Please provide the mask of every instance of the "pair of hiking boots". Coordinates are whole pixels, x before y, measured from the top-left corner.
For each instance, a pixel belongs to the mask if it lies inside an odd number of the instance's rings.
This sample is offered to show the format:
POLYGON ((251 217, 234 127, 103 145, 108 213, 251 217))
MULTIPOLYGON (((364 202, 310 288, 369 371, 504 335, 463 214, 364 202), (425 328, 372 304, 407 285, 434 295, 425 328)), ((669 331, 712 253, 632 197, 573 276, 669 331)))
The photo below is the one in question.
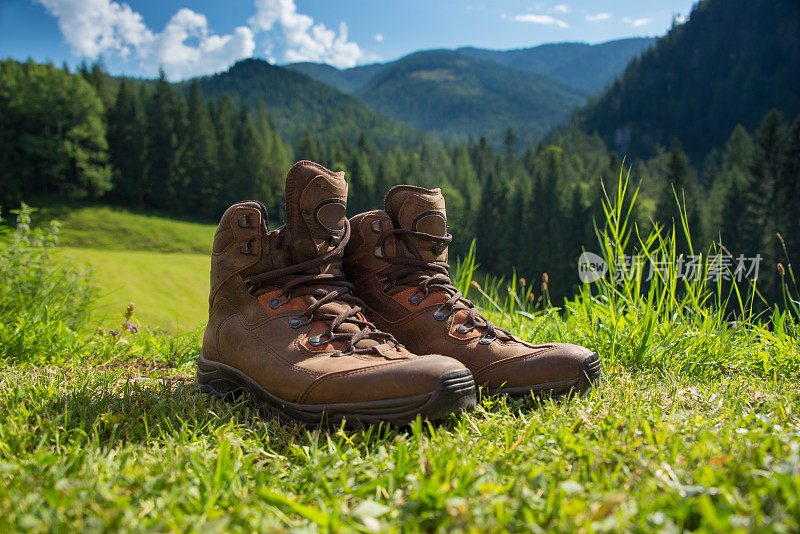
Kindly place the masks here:
POLYGON ((301 160, 290 169, 286 183, 286 225, 269 232, 267 210, 260 202, 248 201, 230 206, 221 219, 213 241, 209 319, 198 364, 197 382, 203 391, 225 399, 245 392, 265 411, 286 420, 310 424, 371 423, 383 421, 402 426, 419 416, 433 420, 471 409, 476 405, 476 383, 491 392, 525 395, 535 392, 586 391, 601 376, 600 359, 592 351, 572 344, 533 345, 492 324, 452 285, 446 260, 449 240, 444 199, 440 190, 403 185, 392 188, 385 198, 385 211, 375 210, 346 219, 347 184, 343 172, 333 172, 315 163, 301 160))

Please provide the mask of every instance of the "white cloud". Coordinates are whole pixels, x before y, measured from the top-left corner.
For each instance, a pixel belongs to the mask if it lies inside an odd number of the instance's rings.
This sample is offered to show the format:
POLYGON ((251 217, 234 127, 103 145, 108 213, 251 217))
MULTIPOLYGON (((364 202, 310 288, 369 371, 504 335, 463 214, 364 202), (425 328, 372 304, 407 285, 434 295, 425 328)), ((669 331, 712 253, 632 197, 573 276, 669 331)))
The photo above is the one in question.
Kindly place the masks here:
POLYGON ((277 25, 282 31, 286 47, 284 54, 285 60, 291 62, 307 61, 324 62, 340 68, 352 67, 372 58, 367 56, 357 43, 349 41, 347 25, 341 21, 338 33, 321 23, 315 24, 313 18, 307 15, 298 13, 294 0, 255 0, 256 12, 248 21, 253 31, 272 31, 277 25))
POLYGON ((158 34, 152 44, 144 49, 145 53, 141 64, 151 72, 161 65, 170 78, 181 79, 223 70, 236 60, 252 56, 255 49, 254 36, 250 28, 243 26, 235 28, 232 34, 221 36, 209 33, 206 16, 196 13, 189 9, 183 8, 173 15, 162 32, 158 34), (186 44, 189 39, 196 40, 196 44, 186 44))
POLYGON ((519 22, 523 22, 544 25, 555 25, 561 28, 567 28, 568 24, 562 20, 553 17, 548 15, 524 14, 512 17, 512 20, 519 22))
POLYGON ((373 36, 375 41, 380 43, 384 41, 385 39, 384 35, 380 33, 377 33, 373 36))
POLYGON ((559 4, 553 7, 553 12, 565 14, 570 12, 570 8, 568 5, 564 4, 559 4))
POLYGON ((133 11, 128 5, 104 0, 37 0, 52 15, 58 18, 58 25, 65 39, 75 53, 82 56, 96 57, 104 52, 113 51, 125 57, 138 47, 151 42, 155 37, 145 25, 140 14, 133 11))
POLYGON ((674 23, 678 25, 680 25, 686 23, 688 19, 686 16, 680 14, 676 14, 673 18, 674 23))
POLYGON ((650 24, 654 20, 651 18, 634 18, 626 17, 622 19, 624 23, 629 24, 634 28, 636 28, 650 24))
POLYGON ((185 8, 173 15, 162 32, 154 33, 144 23, 141 15, 131 9, 129 5, 109 0, 36 0, 58 19, 59 28, 68 44, 76 55, 95 58, 103 54, 115 54, 124 59, 135 56, 146 71, 152 74, 162 65, 169 79, 179 79, 222 70, 238 59, 252 56, 255 46, 253 33, 247 26, 236 27, 232 33, 222 36, 210 33, 206 16, 185 8))
MULTIPOLYGON (((285 46, 284 61, 314 61, 325 62, 338 67, 349 67, 378 58, 366 54, 356 43, 349 40, 347 26, 343 21, 336 32, 308 16, 297 12, 294 0, 255 0, 255 14, 248 20, 249 26, 238 26, 230 34, 218 35, 210 30, 206 16, 187 8, 180 9, 172 16, 161 32, 155 32, 146 25, 142 16, 126 3, 116 0, 33 0, 43 5, 50 14, 57 18, 61 33, 75 55, 92 58, 107 54, 115 55, 125 60, 135 59, 146 72, 154 75, 162 65, 169 79, 176 80, 223 70, 239 59, 252 57, 256 47, 256 33, 264 32, 265 55, 274 63, 273 40, 280 29, 285 46)), ((383 36, 379 34, 374 37, 380 43, 383 36)))
POLYGON ((595 14, 590 14, 585 16, 586 21, 595 22, 608 20, 613 16, 608 13, 599 13, 595 14))

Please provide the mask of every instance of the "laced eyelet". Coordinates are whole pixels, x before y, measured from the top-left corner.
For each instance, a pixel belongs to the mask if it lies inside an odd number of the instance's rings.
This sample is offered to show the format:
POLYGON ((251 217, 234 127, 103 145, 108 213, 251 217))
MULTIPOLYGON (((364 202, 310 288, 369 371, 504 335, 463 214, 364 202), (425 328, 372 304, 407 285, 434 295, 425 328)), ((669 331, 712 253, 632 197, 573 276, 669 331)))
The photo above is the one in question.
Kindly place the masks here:
POLYGON ((379 220, 374 220, 371 224, 371 228, 374 233, 381 233, 382 231, 382 222, 379 220))
POLYGON ((318 346, 323 345, 331 341, 332 337, 330 334, 327 338, 322 338, 322 336, 316 336, 309 338, 308 339, 308 343, 313 346, 318 346))
POLYGON ((445 311, 442 307, 440 307, 434 312, 433 316, 436 320, 441 321, 443 321, 447 319, 450 315, 450 313, 445 311))
POLYGON ((238 217, 237 222, 238 226, 245 229, 250 228, 249 215, 245 214, 238 217))
POLYGON ((354 353, 353 349, 350 349, 346 351, 342 351, 335 353, 332 354, 331 357, 339 357, 351 355, 354 353))
POLYGON ((282 299, 279 297, 275 297, 269 301, 269 307, 273 309, 277 309, 278 308, 289 301, 289 299, 287 298, 282 299))
POLYGON ((422 296, 415 292, 409 297, 408 301, 411 305, 416 306, 420 304, 424 298, 422 296))
POLYGON ((433 247, 433 251, 436 255, 440 255, 444 250, 444 245, 438 244, 433 247))
POLYGON ((246 255, 253 255, 253 249, 252 244, 253 240, 247 240, 249 241, 244 241, 240 244, 238 248, 241 254, 246 255))
POLYGON ((491 344, 496 338, 494 335, 490 337, 489 338, 488 334, 482 337, 479 341, 480 344, 485 345, 491 344))
POLYGON ((460 333, 461 334, 466 334, 470 332, 474 329, 473 325, 468 326, 465 324, 461 324, 456 328, 456 332, 460 333))
POLYGON ((299 317, 293 317, 289 319, 288 323, 291 327, 296 328, 298 328, 304 324, 304 321, 299 317))

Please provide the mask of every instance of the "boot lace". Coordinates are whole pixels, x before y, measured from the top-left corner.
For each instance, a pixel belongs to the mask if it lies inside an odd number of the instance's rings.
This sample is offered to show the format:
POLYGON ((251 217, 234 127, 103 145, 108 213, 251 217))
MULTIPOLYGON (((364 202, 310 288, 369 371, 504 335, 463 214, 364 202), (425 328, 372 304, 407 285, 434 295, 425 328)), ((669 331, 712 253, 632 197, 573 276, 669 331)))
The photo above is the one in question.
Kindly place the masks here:
MULTIPOLYGON (((494 340, 509 341, 515 339, 509 332, 495 325, 480 314, 474 304, 464 296, 453 284, 449 275, 450 266, 445 262, 425 261, 417 255, 417 259, 398 256, 392 257, 384 256, 381 258, 400 267, 384 275, 387 282, 387 290, 395 286, 418 286, 409 299, 412 304, 421 302, 431 292, 440 292, 450 298, 433 314, 437 320, 444 321, 459 309, 468 311, 465 319, 457 329, 458 333, 467 333, 474 329, 485 332, 480 340, 480 344, 491 344, 494 340)), ((411 252, 415 249, 405 239, 412 237, 435 244, 436 250, 443 250, 452 240, 452 235, 437 236, 408 229, 393 228, 383 231, 378 240, 376 248, 382 250, 384 242, 391 236, 395 236, 404 241, 411 252)))
POLYGON ((267 285, 271 287, 277 286, 281 287, 281 293, 270 302, 270 307, 277 308, 294 297, 303 296, 311 296, 316 300, 297 316, 290 319, 289 324, 297 329, 316 321, 328 323, 328 328, 324 333, 308 339, 311 345, 320 345, 336 342, 345 342, 346 349, 333 355, 340 355, 378 353, 375 349, 376 345, 365 347, 356 347, 359 341, 368 339, 399 346, 399 342, 390 334, 381 331, 361 313, 364 308, 364 303, 353 295, 354 286, 347 281, 343 273, 308 273, 311 269, 340 262, 340 255, 349 241, 351 231, 349 221, 345 220, 345 232, 340 242, 332 249, 320 256, 283 268, 256 274, 244 280, 250 294, 258 294, 260 289, 267 285), (321 309, 324 305, 334 302, 348 304, 347 308, 337 315, 321 309), (356 332, 339 332, 339 327, 346 323, 353 324, 361 329, 356 332))

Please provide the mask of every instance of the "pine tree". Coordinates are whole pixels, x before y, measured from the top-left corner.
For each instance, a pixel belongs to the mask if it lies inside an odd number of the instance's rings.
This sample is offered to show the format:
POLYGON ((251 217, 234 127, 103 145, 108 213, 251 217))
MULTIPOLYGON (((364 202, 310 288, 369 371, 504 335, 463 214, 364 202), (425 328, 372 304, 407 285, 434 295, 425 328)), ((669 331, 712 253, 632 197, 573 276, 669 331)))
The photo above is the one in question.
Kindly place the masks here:
POLYGON ((284 208, 284 194, 285 174, 290 162, 284 146, 267 112, 263 102, 259 101, 255 117, 255 122, 262 138, 265 155, 264 161, 263 178, 259 185, 258 198, 264 202, 271 209, 279 211, 284 208))
POLYGON ((295 149, 296 158, 299 160, 308 160, 320 162, 323 161, 322 148, 317 140, 312 137, 309 133, 305 133, 299 140, 295 149))
POLYGON ((772 110, 765 117, 755 135, 755 145, 751 168, 752 179, 748 192, 747 201, 750 205, 748 209, 751 213, 746 216, 755 224, 751 229, 753 233, 745 236, 745 244, 749 249, 742 251, 748 255, 761 254, 764 260, 761 269, 765 276, 759 280, 759 286, 765 294, 775 297, 775 268, 777 260, 781 255, 780 245, 776 235, 779 229, 779 211, 783 202, 778 200, 778 185, 781 181, 785 151, 786 133, 780 112, 772 110))
POLYGON ((0 173, 0 193, 3 201, 17 200, 21 195, 31 192, 55 194, 70 197, 100 196, 111 188, 111 172, 107 164, 108 150, 103 105, 91 85, 80 76, 74 76, 50 65, 38 65, 30 61, 24 64, 9 60, 0 62, 0 173))
POLYGON ((374 209, 383 209, 383 199, 388 191, 396 185, 403 183, 396 155, 393 151, 384 155, 381 159, 376 176, 376 197, 380 197, 374 209))
POLYGON ((492 169, 487 172, 482 191, 481 209, 477 216, 478 220, 476 236, 478 258, 482 267, 494 272, 500 272, 515 245, 511 242, 507 242, 504 238, 504 231, 507 215, 507 200, 508 192, 504 183, 499 180, 496 170, 492 169))
POLYGON ((116 101, 116 92, 106 71, 101 59, 92 64, 91 69, 83 65, 82 74, 85 79, 90 83, 103 103, 105 109, 111 109, 114 105, 116 101))
MULTIPOLYGON (((240 110, 235 144, 237 151, 236 164, 234 178, 231 182, 232 188, 236 191, 235 196, 239 199, 250 199, 264 201, 261 197, 261 185, 268 180, 266 173, 267 163, 267 154, 264 149, 265 143, 263 133, 257 126, 247 107, 243 105, 240 110)), ((276 213, 274 219, 282 220, 281 213, 276 213)))
POLYGON ((147 140, 147 121, 141 95, 126 78, 122 78, 115 104, 108 112, 109 131, 108 135, 110 162, 114 170, 114 188, 110 195, 115 201, 136 206, 140 208, 144 207, 144 191, 142 187, 148 177, 149 163, 147 140))
MULTIPOLYGON (((778 229, 784 239, 789 257, 796 277, 800 280, 800 116, 797 116, 786 137, 780 179, 776 187, 780 201, 780 205, 777 209, 778 215, 777 221, 778 229)), ((784 255, 778 255, 779 261, 785 261, 784 255)))
POLYGON ((185 175, 185 182, 182 188, 182 200, 188 213, 210 218, 217 215, 223 202, 221 192, 222 185, 217 179, 218 147, 207 104, 202 94, 199 83, 195 80, 190 87, 187 120, 188 124, 186 148, 182 159, 185 175))
POLYGON ((691 237, 695 235, 700 226, 699 221, 697 199, 697 185, 693 170, 690 166, 686 155, 681 148, 679 141, 676 138, 669 153, 666 172, 666 179, 656 207, 655 220, 661 223, 668 235, 674 226, 675 230, 677 254, 689 254, 688 238, 682 224, 682 213, 685 217, 691 237))
POLYGON ((178 196, 179 186, 179 144, 177 128, 179 121, 177 115, 179 108, 173 88, 166 80, 163 69, 146 108, 147 122, 148 155, 150 163, 147 178, 143 185, 145 202, 148 206, 162 208, 174 208, 173 203, 178 196))
POLYGON ((454 186, 460 190, 464 198, 465 202, 464 226, 460 231, 471 236, 474 232, 474 224, 477 218, 480 207, 481 197, 481 189, 479 180, 471 161, 466 147, 460 147, 455 151, 452 180, 454 186))
MULTIPOLYGON (((723 153, 720 175, 713 186, 722 197, 718 228, 711 227, 711 231, 721 233, 722 242, 728 249, 736 254, 750 253, 756 250, 757 245, 753 243, 753 236, 757 236, 761 229, 758 206, 753 204, 748 198, 752 180, 751 169, 754 149, 752 139, 740 124, 733 130, 723 153)), ((756 243, 761 239, 756 237, 756 243)), ((712 238, 718 237, 712 234, 712 238)))
POLYGON ((210 105, 211 116, 217 139, 217 171, 215 180, 221 187, 217 216, 230 205, 243 199, 238 197, 231 184, 236 166, 237 151, 234 145, 237 116, 235 104, 229 95, 224 95, 210 105))
POLYGON ((354 215, 358 213, 372 209, 376 204, 376 178, 371 165, 368 153, 363 149, 358 151, 350 168, 349 178, 350 180, 350 199, 348 202, 348 211, 354 215))
POLYGON ((513 157, 516 151, 517 137, 513 129, 509 127, 504 134, 503 143, 504 148, 505 146, 506 156, 509 158, 513 157))

